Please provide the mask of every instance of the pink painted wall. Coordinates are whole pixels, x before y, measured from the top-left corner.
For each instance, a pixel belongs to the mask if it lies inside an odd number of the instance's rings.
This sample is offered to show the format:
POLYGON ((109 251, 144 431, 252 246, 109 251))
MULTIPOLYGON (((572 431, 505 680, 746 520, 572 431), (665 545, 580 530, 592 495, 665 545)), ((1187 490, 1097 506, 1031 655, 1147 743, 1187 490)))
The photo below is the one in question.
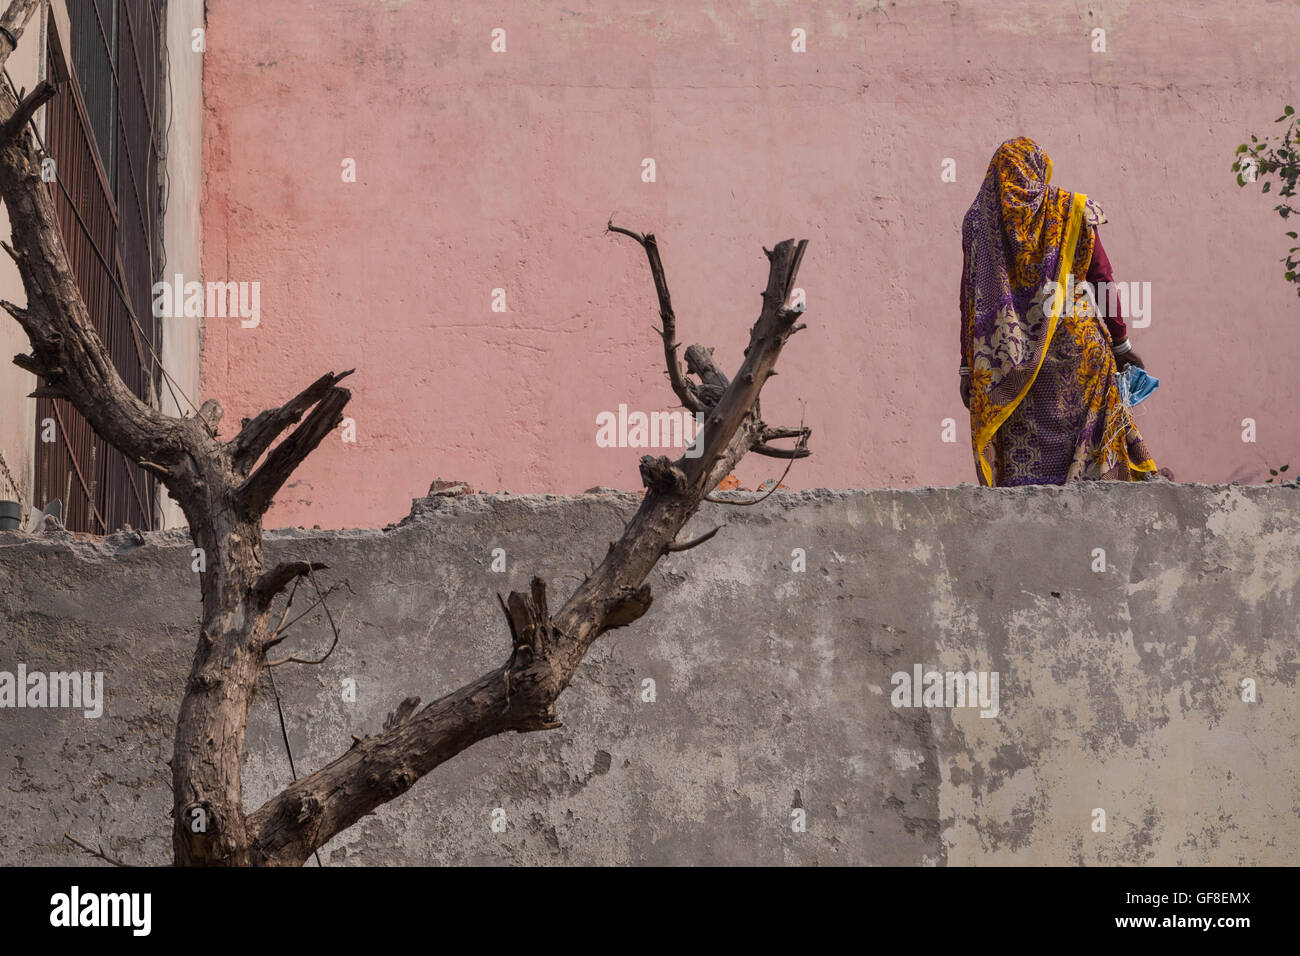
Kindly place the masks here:
MULTIPOLYGON (((653 292, 643 254, 631 241, 602 234, 607 219, 658 234, 684 341, 707 341, 733 369, 758 310, 767 267, 760 247, 793 235, 811 240, 799 282, 808 291, 808 329, 794 337, 763 397, 767 420, 795 425, 804 399, 815 453, 786 479, 792 487, 950 484, 974 480, 966 414, 957 397, 959 224, 998 142, 1019 133, 1039 138, 1055 160, 1055 183, 1093 195, 1111 217, 1103 235, 1118 277, 1153 283, 1153 324, 1133 337, 1162 387, 1137 418, 1158 460, 1189 481, 1259 480, 1267 465, 1300 460, 1295 374, 1300 364, 1300 303, 1279 273, 1287 242, 1268 196, 1238 189, 1230 169, 1235 145, 1279 116, 1299 47, 1296 5, 1262 0, 1070 5, 1035 2, 717 3, 611 0, 589 7, 511 0, 476 5, 435 0, 319 0, 307 8, 258 0, 210 0, 205 76, 204 278, 261 282, 261 328, 213 318, 206 323, 202 393, 225 403, 228 435, 241 417, 284 399, 324 370, 352 367, 357 444, 332 439, 298 472, 268 524, 379 525, 401 517, 434 477, 465 479, 484 491, 573 493, 597 484, 636 489, 638 449, 598 449, 594 421, 600 410, 668 408, 653 292), (1091 27, 1107 28, 1107 54, 1089 52, 1091 27), (509 313, 491 312, 491 289, 507 289, 509 313), (808 53, 790 52, 792 28, 807 29, 808 53), (1241 420, 1257 420, 1258 444, 1242 444, 1241 420), (356 158, 358 183, 341 182, 342 158, 356 158), (489 51, 492 28, 506 29, 507 53, 489 51), (657 160, 658 182, 641 183, 642 158, 657 160), (941 442, 941 421, 958 420, 958 442, 941 442), (940 182, 943 158, 956 159, 958 182, 940 182)), ((741 465, 747 487, 780 469, 761 458, 741 465)))

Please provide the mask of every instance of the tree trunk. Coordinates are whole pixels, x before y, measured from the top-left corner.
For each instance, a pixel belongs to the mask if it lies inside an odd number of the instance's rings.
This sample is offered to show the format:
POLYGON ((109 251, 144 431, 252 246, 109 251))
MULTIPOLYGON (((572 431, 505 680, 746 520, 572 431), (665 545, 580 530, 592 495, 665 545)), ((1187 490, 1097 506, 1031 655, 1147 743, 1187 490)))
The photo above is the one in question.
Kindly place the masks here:
POLYGON ((256 521, 234 521, 221 528, 200 528, 194 535, 205 553, 206 569, 202 575, 202 625, 177 722, 172 765, 174 805, 173 845, 176 865, 250 865, 250 845, 242 803, 242 762, 246 725, 264 658, 268 616, 258 605, 256 583, 262 574, 261 529, 256 521))

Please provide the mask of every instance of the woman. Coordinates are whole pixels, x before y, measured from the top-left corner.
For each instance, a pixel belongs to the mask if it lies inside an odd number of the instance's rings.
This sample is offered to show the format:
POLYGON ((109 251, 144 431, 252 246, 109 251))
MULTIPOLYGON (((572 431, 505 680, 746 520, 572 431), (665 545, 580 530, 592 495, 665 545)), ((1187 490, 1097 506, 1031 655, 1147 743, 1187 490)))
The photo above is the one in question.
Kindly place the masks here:
POLYGON ((1122 315, 1100 319, 1091 283, 1112 280, 1095 228, 1106 220, 1099 207, 1081 194, 1050 186, 1052 161, 1035 141, 1022 137, 1004 142, 994 154, 978 196, 966 214, 962 231, 964 262, 961 289, 962 338, 961 394, 971 414, 972 443, 981 485, 1061 484, 1084 479, 1135 480, 1153 475, 1157 469, 1121 397, 1115 372, 1130 363, 1145 367, 1128 342, 1122 315))

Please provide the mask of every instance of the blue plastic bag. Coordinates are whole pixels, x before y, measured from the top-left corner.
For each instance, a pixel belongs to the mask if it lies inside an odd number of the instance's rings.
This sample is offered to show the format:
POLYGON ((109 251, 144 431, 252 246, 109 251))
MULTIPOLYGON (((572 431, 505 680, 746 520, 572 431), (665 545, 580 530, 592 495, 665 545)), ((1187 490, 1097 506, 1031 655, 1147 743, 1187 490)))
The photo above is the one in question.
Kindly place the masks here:
POLYGON ((1126 405, 1131 408, 1138 405, 1152 394, 1159 385, 1159 380, 1145 372, 1145 370, 1133 364, 1129 364, 1122 372, 1116 372, 1122 397, 1126 405))

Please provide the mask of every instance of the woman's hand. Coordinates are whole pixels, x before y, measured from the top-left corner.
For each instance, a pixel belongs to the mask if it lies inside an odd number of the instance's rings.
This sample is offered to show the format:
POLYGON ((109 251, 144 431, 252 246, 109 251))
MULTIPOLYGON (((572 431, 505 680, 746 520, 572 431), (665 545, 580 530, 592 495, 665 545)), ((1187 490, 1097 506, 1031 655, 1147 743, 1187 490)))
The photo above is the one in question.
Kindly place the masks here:
POLYGON ((1135 350, 1131 349, 1125 353, 1116 357, 1118 369, 1121 371, 1131 364, 1145 370, 1145 363, 1135 350))

